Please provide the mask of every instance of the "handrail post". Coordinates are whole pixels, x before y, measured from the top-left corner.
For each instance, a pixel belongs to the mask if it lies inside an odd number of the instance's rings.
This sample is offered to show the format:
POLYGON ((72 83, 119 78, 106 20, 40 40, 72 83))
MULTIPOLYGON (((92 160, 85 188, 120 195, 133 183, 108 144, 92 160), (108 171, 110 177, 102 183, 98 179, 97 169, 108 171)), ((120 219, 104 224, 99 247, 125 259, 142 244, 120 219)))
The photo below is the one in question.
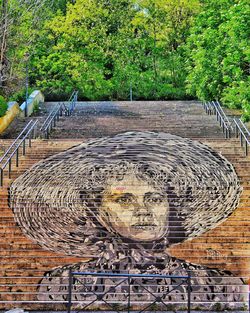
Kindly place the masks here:
POLYGON ((128 279, 128 313, 130 313, 131 298, 131 289, 130 291, 131 287, 131 281, 129 276, 128 279))
POLYGON ((23 141, 23 155, 27 154, 26 153, 25 149, 26 151, 25 147, 26 148, 25 144, 26 146, 25 138, 23 141))
POLYGON ((9 174, 9 178, 11 178, 11 158, 9 161, 9 172, 8 170, 9 174))
POLYGON ((212 102, 212 107, 210 106, 211 115, 213 115, 215 111, 215 109, 213 104, 212 102))
POLYGON ((245 141, 245 156, 249 155, 248 154, 248 144, 246 139, 245 141))
POLYGON ((4 169, 0 168, 0 185, 2 188, 3 184, 3 174, 4 176, 3 170, 4 169))
POLYGON ((17 149, 16 154, 16 167, 20 166, 19 165, 19 149, 17 149))
POLYGON ((213 107, 213 115, 217 114, 216 113, 216 110, 214 105, 213 107))
POLYGON ((29 137, 28 141, 29 139, 29 146, 31 149, 31 135, 32 135, 30 131, 29 137))
POLYGON ((33 139, 36 138, 37 128, 37 124, 36 124, 33 129, 32 134, 33 139))
POLYGON ((188 286, 188 308, 187 312, 190 313, 191 313, 191 279, 190 272, 188 272, 188 280, 187 278, 188 286))
POLYGON ((241 132, 240 134, 240 141, 242 147, 243 145, 243 136, 241 132))
POLYGON ((68 290, 68 305, 67 312, 70 313, 71 313, 72 299, 72 284, 73 282, 72 269, 69 269, 69 275, 68 290))
POLYGON ((237 139, 239 135, 237 124, 235 122, 235 133, 237 139))

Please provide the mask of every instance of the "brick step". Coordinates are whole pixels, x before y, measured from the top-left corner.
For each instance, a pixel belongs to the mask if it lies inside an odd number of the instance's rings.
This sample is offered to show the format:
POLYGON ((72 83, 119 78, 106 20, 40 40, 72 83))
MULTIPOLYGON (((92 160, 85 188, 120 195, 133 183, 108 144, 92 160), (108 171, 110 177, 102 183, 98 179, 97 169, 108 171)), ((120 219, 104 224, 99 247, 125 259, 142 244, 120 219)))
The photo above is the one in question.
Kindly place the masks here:
MULTIPOLYGON (((250 193, 249 192, 246 194, 245 194, 243 189, 243 194, 241 196, 241 200, 240 207, 249 208, 250 197, 250 193)), ((8 194, 6 194, 6 195, 3 200, 3 201, 0 202, 1 208, 1 214, 9 209, 8 204, 8 194), (3 202, 6 198, 6 202, 5 203, 3 202)))
MULTIPOLYGON (((38 162, 29 162, 31 163, 21 165, 17 168, 16 168, 13 166, 11 170, 11 179, 16 178, 30 168, 38 162)), ((237 173, 239 177, 241 182, 244 182, 246 179, 246 181, 250 179, 250 173, 247 172, 245 168, 241 169, 238 168, 237 171, 237 173)), ((4 177, 7 178, 8 178, 8 169, 5 169, 4 172, 4 177)))
MULTIPOLYGON (((214 231, 212 232, 213 238, 217 236, 214 234, 218 234, 219 237, 223 237, 223 241, 225 238, 223 235, 225 231, 225 230, 229 230, 232 237, 234 237, 233 234, 238 232, 245 233, 249 234, 250 228, 250 221, 240 221, 242 225, 239 225, 239 220, 229 220, 231 221, 227 221, 227 223, 222 226, 217 226, 217 228, 212 230, 214 231), (220 227, 222 228, 224 229, 220 229, 220 227)), ((5 227, 7 227, 11 229, 18 227, 14 221, 13 218, 11 219, 5 219, 0 221, 0 230, 1 228, 5 229, 5 227)), ((29 243, 30 241, 28 238, 20 236, 21 242, 29 243)), ((0 238, 0 242, 5 244, 8 239, 4 238, 0 238)), ((16 239, 19 239, 15 237, 15 245, 19 243, 16 239)), ((14 237, 12 237, 8 240, 12 241, 14 237)), ((216 239, 219 240, 219 238, 216 239)))
MULTIPOLYGON (((147 126, 144 125, 144 130, 153 127, 157 126, 162 129, 169 130, 186 130, 182 128, 186 126, 186 129, 196 128, 197 131, 212 128, 217 131, 223 132, 219 125, 212 120, 208 120, 207 118, 196 118, 180 117, 177 122, 176 119, 179 118, 175 115, 172 115, 170 119, 168 116, 161 116, 160 118, 156 115, 144 114, 146 115, 141 115, 138 119, 134 118, 130 118, 126 119, 122 118, 118 118, 120 122, 122 120, 128 122, 138 122, 139 126, 140 124, 145 123, 145 120, 150 121, 150 126, 147 123, 147 126), (167 121, 168 125, 164 125, 167 121)), ((88 124, 94 121, 97 124, 105 121, 105 122, 109 120, 113 121, 115 119, 111 116, 106 116, 102 117, 94 115, 84 116, 75 116, 68 118, 62 118, 56 122, 56 128, 60 125, 68 128, 70 124, 75 123, 74 126, 78 125, 82 128, 84 128, 84 124, 88 124)), ((116 129, 120 130, 120 127, 126 127, 126 125, 119 125, 116 129)))
MULTIPOLYGON (((38 163, 39 161, 47 159, 47 157, 45 157, 41 159, 34 159, 28 160, 24 163, 25 162, 20 162, 18 168, 12 161, 11 172, 13 174, 17 173, 21 173, 23 172, 30 168, 32 166, 38 163)), ((238 175, 242 177, 249 176, 248 172, 250 167, 248 166, 242 166, 236 164, 234 167, 235 168, 238 175)), ((8 165, 4 170, 4 175, 7 176, 8 170, 8 165)), ((231 161, 228 157, 227 159, 230 161, 231 161)))
MULTIPOLYGON (((209 244, 213 239, 215 243, 227 240, 228 242, 233 244, 237 240, 242 243, 243 242, 249 244, 250 233, 249 235, 250 228, 250 221, 243 220, 243 223, 247 225, 243 226, 238 226, 240 220, 231 220, 231 225, 223 226, 223 230, 218 231, 214 229, 208 233, 204 234, 202 239, 200 239, 197 241, 207 242, 209 237, 209 244), (232 227, 234 227, 230 233, 230 235, 226 235, 223 233, 225 229, 232 227)), ((21 245, 25 244, 25 247, 30 245, 32 243, 31 239, 28 239, 22 232, 19 226, 14 223, 10 226, 2 227, 0 224, 0 233, 5 235, 9 235, 8 238, 0 238, 1 246, 7 248, 7 246, 11 248, 13 245, 13 249, 21 244, 21 245), (13 238, 15 239, 13 242, 13 238)), ((35 242, 31 249, 35 247, 39 247, 35 242)), ((196 240, 198 239, 193 239, 196 240)))
MULTIPOLYGON (((87 140, 72 138, 67 138, 59 139, 61 138, 55 139, 43 140, 35 139, 37 140, 32 140, 32 147, 44 147, 42 148, 51 147, 52 149, 59 145, 60 148, 64 147, 68 147, 72 145, 75 145, 80 144, 87 140)), ((225 138, 211 137, 206 138, 202 139, 199 137, 193 136, 192 139, 202 141, 206 144, 207 143, 209 143, 213 145, 233 145, 237 144, 239 147, 240 145, 239 139, 235 139, 231 138, 230 140, 225 140, 225 138)), ((0 139, 0 145, 5 145, 7 148, 10 144, 14 141, 4 140, 0 139)))
MULTIPOLYGON (((231 156, 235 158, 235 157, 239 156, 243 158, 243 160, 250 160, 248 157, 246 159, 244 153, 244 149, 238 146, 219 146, 207 145, 217 151, 219 150, 226 156, 231 156)), ((48 154, 55 154, 64 151, 68 149, 68 147, 64 149, 65 148, 59 149, 46 149, 42 147, 33 147, 32 150, 27 150, 25 156, 22 155, 21 150, 20 153, 20 158, 26 157, 24 158, 26 158, 34 156, 34 157, 45 156, 48 154)), ((15 157, 12 158, 15 159, 15 157)))

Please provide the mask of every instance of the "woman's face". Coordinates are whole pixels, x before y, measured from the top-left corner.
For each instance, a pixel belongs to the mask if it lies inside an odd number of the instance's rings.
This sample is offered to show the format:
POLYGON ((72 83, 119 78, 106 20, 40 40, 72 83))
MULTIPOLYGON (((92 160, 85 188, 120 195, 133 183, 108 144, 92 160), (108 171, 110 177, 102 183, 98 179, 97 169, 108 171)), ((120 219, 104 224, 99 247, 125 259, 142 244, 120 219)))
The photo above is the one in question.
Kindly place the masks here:
POLYGON ((159 239, 167 233, 168 229, 168 222, 169 206, 166 194, 163 194, 160 190, 156 189, 147 183, 145 180, 139 179, 134 174, 125 176, 121 181, 112 181, 107 187, 105 191, 99 213, 102 221, 108 229, 108 224, 119 234, 124 237, 139 241, 151 241, 159 239))

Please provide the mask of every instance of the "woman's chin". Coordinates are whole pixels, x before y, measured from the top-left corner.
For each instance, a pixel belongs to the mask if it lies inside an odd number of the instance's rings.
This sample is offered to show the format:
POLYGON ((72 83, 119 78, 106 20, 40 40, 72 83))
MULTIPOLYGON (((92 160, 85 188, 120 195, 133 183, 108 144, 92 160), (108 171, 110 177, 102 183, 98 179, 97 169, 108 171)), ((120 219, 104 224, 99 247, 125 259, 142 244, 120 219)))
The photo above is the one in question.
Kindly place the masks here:
POLYGON ((136 241, 145 242, 150 242, 155 241, 161 239, 164 235, 165 234, 162 230, 162 229, 157 228, 151 229, 138 229, 131 230, 129 236, 127 236, 128 238, 136 241))

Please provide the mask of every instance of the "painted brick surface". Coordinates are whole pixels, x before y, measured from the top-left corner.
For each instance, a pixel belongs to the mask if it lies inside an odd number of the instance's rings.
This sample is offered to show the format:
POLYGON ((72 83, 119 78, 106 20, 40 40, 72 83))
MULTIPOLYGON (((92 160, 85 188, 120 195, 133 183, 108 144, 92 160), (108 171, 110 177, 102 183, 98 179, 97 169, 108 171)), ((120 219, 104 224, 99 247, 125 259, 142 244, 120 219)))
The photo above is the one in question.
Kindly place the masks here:
MULTIPOLYGON (((68 136, 81 139, 70 139, 42 140, 34 142, 34 148, 27 156, 13 175, 13 179, 19 176, 38 161, 80 144, 104 135, 114 136, 124 131, 160 131, 199 141, 223 155, 235 169, 242 191, 240 195, 239 203, 235 209, 233 204, 228 206, 229 213, 225 213, 226 201, 220 210, 225 215, 215 228, 208 227, 196 235, 187 237, 183 242, 167 245, 164 254, 165 266, 174 260, 183 260, 176 265, 195 264, 193 272, 210 277, 217 275, 228 288, 226 299, 219 295, 217 299, 207 299, 203 296, 196 306, 210 308, 218 304, 233 308, 237 308, 246 306, 247 284, 250 269, 249 236, 250 222, 249 218, 250 188, 249 182, 250 170, 250 158, 243 158, 243 152, 237 140, 233 139, 225 141, 213 118, 204 114, 200 105, 196 103, 169 103, 149 103, 87 104, 79 104, 77 114, 70 120, 63 120, 54 133, 54 137, 60 137, 59 127, 64 128, 69 127, 68 136), (211 268, 215 269, 214 273, 208 275, 211 268)), ((1 292, 0 301, 2 308, 10 308, 18 305, 26 309, 65 309, 65 290, 54 288, 51 284, 59 285, 65 282, 62 277, 70 267, 74 269, 98 269, 96 264, 90 257, 90 251, 76 253, 54 248, 50 252, 44 244, 38 244, 39 240, 30 239, 30 234, 24 235, 20 221, 18 225, 8 202, 8 191, 9 181, 1 191, 1 226, 0 248, 1 263, 0 284, 1 292), (38 293, 43 290, 43 297, 38 293), (51 304, 57 300, 57 304, 51 304)), ((127 271, 126 261, 119 260, 120 266, 127 271)), ((207 282, 208 294, 214 293, 210 288, 213 284, 207 282)), ((202 294, 207 295, 204 286, 200 290, 202 294)), ((176 302, 183 302, 176 296, 176 302)), ((225 294, 225 289, 218 293, 225 294)), ((146 258, 145 251, 141 254, 146 258)), ((238 188, 236 183, 234 190, 238 188)))

